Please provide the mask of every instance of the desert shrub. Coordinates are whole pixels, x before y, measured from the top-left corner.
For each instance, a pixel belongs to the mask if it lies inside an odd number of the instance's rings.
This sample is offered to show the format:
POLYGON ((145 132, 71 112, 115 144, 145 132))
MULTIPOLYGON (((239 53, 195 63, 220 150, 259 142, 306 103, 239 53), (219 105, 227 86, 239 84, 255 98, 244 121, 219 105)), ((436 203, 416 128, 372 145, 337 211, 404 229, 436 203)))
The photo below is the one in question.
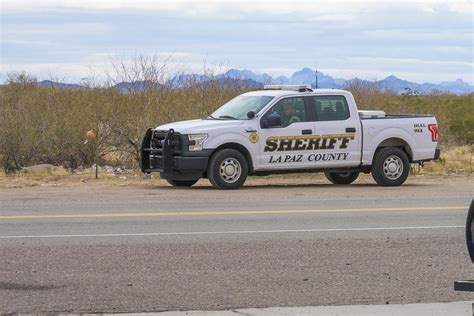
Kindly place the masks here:
MULTIPOLYGON (((115 79, 101 85, 92 85, 78 89, 66 89, 55 86, 51 87, 39 87, 35 78, 24 74, 11 75, 5 84, 0 87, 0 161, 3 169, 8 173, 33 164, 47 163, 73 168, 81 165, 88 166, 95 162, 125 164, 137 167, 142 137, 147 128, 175 121, 204 117, 231 98, 253 88, 240 85, 224 84, 210 73, 206 73, 206 82, 192 76, 186 76, 187 82, 179 87, 163 84, 165 76, 163 68, 153 64, 155 61, 142 61, 129 69, 123 66, 115 79), (123 80, 138 81, 145 83, 145 88, 123 92, 118 91, 113 85, 123 80), (98 133, 97 141, 84 144, 86 131, 94 128, 98 133)), ((447 94, 418 95, 410 92, 401 95, 362 83, 354 82, 346 88, 352 91, 360 109, 380 109, 392 114, 411 113, 427 113, 436 115, 441 129, 441 141, 443 145, 453 145, 472 144, 474 140, 474 117, 473 94, 459 96, 447 94)))
POLYGON ((41 134, 46 128, 46 124, 43 120, 39 119, 30 111, 34 102, 34 95, 32 92, 38 90, 35 79, 24 74, 19 74, 9 78, 6 86, 2 87, 1 92, 0 121, 0 154, 5 171, 9 172, 31 163, 38 157, 45 158, 44 151, 39 141, 41 134))

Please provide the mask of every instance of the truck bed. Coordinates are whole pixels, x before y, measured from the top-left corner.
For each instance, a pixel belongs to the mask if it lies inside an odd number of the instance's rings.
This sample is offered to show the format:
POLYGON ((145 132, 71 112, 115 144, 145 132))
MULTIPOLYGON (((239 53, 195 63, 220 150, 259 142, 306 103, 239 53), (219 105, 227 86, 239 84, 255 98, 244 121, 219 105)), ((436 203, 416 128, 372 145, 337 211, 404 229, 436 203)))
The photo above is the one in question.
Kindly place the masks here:
POLYGON ((434 117, 433 115, 419 114, 400 114, 398 115, 386 115, 383 117, 373 116, 375 117, 362 117, 359 119, 364 120, 383 119, 398 119, 415 118, 419 118, 434 117))
POLYGON ((403 114, 401 115, 386 115, 382 117, 373 117, 361 118, 361 125, 363 136, 363 146, 362 161, 363 165, 371 165, 373 156, 378 146, 384 142, 389 146, 396 146, 397 142, 396 139, 403 140, 403 147, 407 150, 412 162, 429 160, 434 158, 437 145, 437 141, 432 140, 432 134, 428 127, 437 123, 435 117, 431 115, 409 115, 403 114))

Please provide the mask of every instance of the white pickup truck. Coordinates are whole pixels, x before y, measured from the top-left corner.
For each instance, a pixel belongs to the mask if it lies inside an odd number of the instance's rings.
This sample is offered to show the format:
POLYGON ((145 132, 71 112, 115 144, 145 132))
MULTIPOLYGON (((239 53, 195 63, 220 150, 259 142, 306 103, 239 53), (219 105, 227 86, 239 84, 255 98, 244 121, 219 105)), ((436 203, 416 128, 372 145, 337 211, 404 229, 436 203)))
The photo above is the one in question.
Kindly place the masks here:
POLYGON ((148 129, 143 139, 141 153, 141 168, 144 173, 158 172, 173 186, 192 186, 201 178, 208 178, 214 187, 221 189, 236 189, 243 185, 248 175, 266 175, 278 173, 323 172, 333 184, 349 184, 356 180, 360 172, 370 173, 378 184, 384 186, 397 186, 403 184, 409 175, 410 163, 421 163, 439 158, 438 139, 438 126, 435 117, 427 115, 387 115, 382 111, 358 111, 355 101, 351 93, 343 90, 325 89, 313 90, 306 86, 272 86, 265 86, 264 90, 245 93, 232 99, 206 118, 172 123, 148 129))

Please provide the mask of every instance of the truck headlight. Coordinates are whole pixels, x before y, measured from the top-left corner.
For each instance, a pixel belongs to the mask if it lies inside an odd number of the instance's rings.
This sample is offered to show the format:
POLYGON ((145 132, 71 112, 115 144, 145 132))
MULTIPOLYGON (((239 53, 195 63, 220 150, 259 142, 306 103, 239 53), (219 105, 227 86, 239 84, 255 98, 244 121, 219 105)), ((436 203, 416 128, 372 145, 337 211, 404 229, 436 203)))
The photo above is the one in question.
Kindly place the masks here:
POLYGON ((203 148, 204 141, 207 139, 208 135, 206 134, 189 134, 188 137, 190 142, 189 147, 189 151, 201 151, 203 148))

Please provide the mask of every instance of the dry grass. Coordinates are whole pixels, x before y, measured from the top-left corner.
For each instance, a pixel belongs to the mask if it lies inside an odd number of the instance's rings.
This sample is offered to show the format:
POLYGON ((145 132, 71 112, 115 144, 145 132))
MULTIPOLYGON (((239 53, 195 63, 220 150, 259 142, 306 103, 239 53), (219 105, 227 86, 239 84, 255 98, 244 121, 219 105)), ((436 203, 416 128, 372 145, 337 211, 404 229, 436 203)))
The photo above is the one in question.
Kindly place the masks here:
POLYGON ((94 170, 88 169, 84 171, 76 173, 63 172, 47 173, 42 172, 36 173, 22 173, 20 172, 7 174, 1 170, 0 175, 0 188, 19 188, 39 186, 53 187, 62 186, 70 186, 81 185, 90 183, 95 185, 114 186, 154 185, 164 185, 166 182, 160 179, 157 174, 153 179, 143 179, 143 173, 136 171, 125 174, 120 174, 100 173, 96 180, 94 170))
POLYGON ((441 148, 441 156, 439 160, 434 161, 424 164, 426 165, 422 168, 416 165, 413 168, 413 173, 416 174, 441 175, 460 174, 472 174, 474 166, 474 146, 456 146, 458 147, 446 148, 441 148))
MULTIPOLYGON (((6 174, 6 173, 0 170, 0 188, 18 188, 38 186, 45 186, 50 187, 84 185, 90 184, 108 186, 156 186, 167 185, 166 181, 160 179, 158 174, 154 174, 152 179, 143 179, 143 175, 140 171, 136 170, 126 173, 122 173, 116 174, 104 172, 99 173, 98 179, 95 178, 95 171, 91 168, 87 168, 82 171, 78 171, 71 173, 62 167, 54 167, 50 169, 41 169, 40 171, 20 172, 6 174)), ((442 149, 441 159, 436 161, 429 162, 422 168, 414 164, 411 177, 417 177, 462 176, 471 175, 473 171, 474 161, 474 148, 469 146, 461 146, 449 149, 442 149)), ((286 180, 290 182, 298 179, 321 182, 327 181, 322 173, 314 174, 310 173, 306 174, 275 175, 271 175, 266 177, 249 177, 250 183, 256 182, 261 183, 281 183, 286 180)), ((373 181, 370 175, 361 175, 358 183, 372 183, 373 181)), ((207 184, 205 179, 201 183, 207 184)))

